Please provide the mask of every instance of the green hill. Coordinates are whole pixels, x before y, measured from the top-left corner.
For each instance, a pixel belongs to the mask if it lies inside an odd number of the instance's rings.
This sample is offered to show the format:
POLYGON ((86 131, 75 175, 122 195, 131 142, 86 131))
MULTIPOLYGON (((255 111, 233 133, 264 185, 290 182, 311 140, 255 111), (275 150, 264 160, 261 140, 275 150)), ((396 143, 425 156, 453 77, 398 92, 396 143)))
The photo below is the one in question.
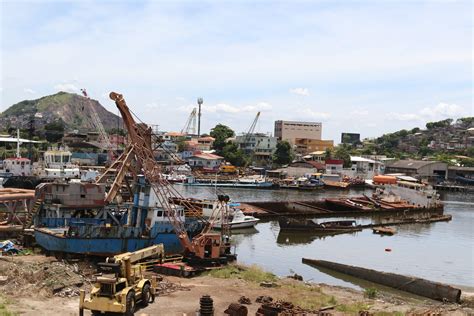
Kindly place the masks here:
POLYGON ((105 129, 111 129, 117 127, 117 120, 122 120, 118 116, 106 110, 98 101, 86 98, 76 94, 64 92, 60 92, 55 94, 47 96, 34 100, 25 100, 11 106, 6 110, 0 114, 0 118, 4 124, 12 123, 27 122, 36 114, 36 120, 42 120, 45 124, 60 120, 64 123, 66 129, 71 130, 90 131, 96 129, 91 120, 92 114, 91 105, 96 110, 105 129))
POLYGON ((449 119, 436 122, 428 122, 425 129, 419 128, 414 128, 410 130, 401 130, 393 133, 385 134, 375 139, 369 140, 364 140, 362 147, 358 149, 364 154, 382 154, 404 158, 410 157, 415 158, 420 158, 431 155, 440 155, 444 154, 451 155, 461 155, 474 156, 474 131, 469 129, 474 128, 474 117, 466 117, 455 120, 449 119))

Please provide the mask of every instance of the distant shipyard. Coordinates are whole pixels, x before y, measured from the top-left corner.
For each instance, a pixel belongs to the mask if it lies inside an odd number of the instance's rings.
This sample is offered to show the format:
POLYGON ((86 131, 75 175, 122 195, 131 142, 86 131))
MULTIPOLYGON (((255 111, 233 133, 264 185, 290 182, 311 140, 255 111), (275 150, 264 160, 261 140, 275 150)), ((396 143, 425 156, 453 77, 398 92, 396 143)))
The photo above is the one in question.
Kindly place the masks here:
MULTIPOLYGON (((163 132, 141 122, 120 93, 109 93, 121 115, 115 128, 106 128, 102 122, 106 111, 83 90, 83 96, 62 93, 58 94, 79 103, 91 118, 89 127, 82 130, 68 130, 67 124, 32 108, 28 114, 9 116, 16 106, 6 111, 1 119, 11 133, 0 136, 3 159, 0 164, 0 233, 4 240, 0 246, 10 265, 26 263, 14 259, 20 254, 52 258, 63 261, 63 271, 71 262, 90 262, 98 272, 85 276, 95 284, 88 288, 82 280, 72 284, 56 279, 50 294, 77 298, 80 316, 89 311, 118 312, 130 315, 157 299, 159 304, 164 284, 157 276, 166 275, 172 278, 195 277, 207 271, 217 271, 237 267, 235 262, 255 264, 242 240, 277 230, 276 243, 291 248, 300 243, 329 242, 328 238, 348 238, 357 243, 357 238, 368 238, 365 232, 394 239, 408 231, 456 222, 457 213, 444 203, 439 191, 462 195, 473 190, 474 168, 463 165, 472 158, 457 154, 456 163, 431 159, 401 159, 376 152, 377 140, 361 139, 358 133, 342 133, 340 145, 323 138, 323 123, 277 120, 273 135, 255 131, 261 112, 257 113, 246 132, 238 135, 228 126, 217 124, 208 134, 201 131, 203 97, 199 99, 180 132, 163 132)), ((403 275, 363 269, 375 266, 355 267, 349 258, 334 256, 335 262, 304 258, 294 261, 288 269, 303 270, 305 278, 311 275, 307 266, 327 269, 431 299, 458 304, 465 299, 455 281, 436 277, 432 280, 423 274, 413 278, 403 275)), ((444 145, 446 150, 471 152, 474 145, 474 130, 472 117, 456 121, 440 122, 424 131, 419 129, 401 135, 415 141, 446 130, 457 135, 456 142, 435 140, 426 145, 433 150, 444 145)), ((261 299, 257 314, 268 315, 277 308, 280 312, 313 314, 323 310, 337 310, 337 305, 322 301, 320 306, 274 305, 270 299, 261 299)), ((231 304, 227 308, 229 315, 245 315, 247 298, 231 304)), ((213 298, 205 295, 200 298, 200 315, 212 315, 213 298)), ((269 274, 259 282, 262 287, 273 287, 275 275, 269 274)), ((280 274, 282 266, 265 260, 264 267, 280 274)), ((296 274, 291 277, 302 281, 303 276, 296 274)), ((383 251, 390 253, 393 249, 388 246, 383 251)), ((416 275, 416 271, 400 271, 416 275)))

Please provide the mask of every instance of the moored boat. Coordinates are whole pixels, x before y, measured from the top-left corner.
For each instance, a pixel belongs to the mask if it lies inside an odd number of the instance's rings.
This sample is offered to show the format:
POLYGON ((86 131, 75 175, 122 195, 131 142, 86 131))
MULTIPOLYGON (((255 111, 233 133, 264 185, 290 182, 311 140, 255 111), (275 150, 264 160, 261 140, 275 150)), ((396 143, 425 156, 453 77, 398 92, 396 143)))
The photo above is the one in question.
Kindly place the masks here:
POLYGON ((153 189, 152 191, 142 178, 135 186, 133 203, 111 204, 106 205, 104 201, 105 195, 105 188, 103 184, 72 182, 43 183, 38 186, 36 192, 37 201, 41 201, 41 206, 34 221, 36 242, 48 252, 70 253, 103 256, 108 256, 129 251, 133 251, 163 242, 167 253, 178 253, 182 251, 182 247, 170 221, 168 212, 173 212, 174 216, 184 223, 188 236, 194 236, 202 230, 202 223, 195 219, 186 219, 183 206, 175 205, 167 210, 161 206, 160 202, 153 189))
POLYGON ((233 213, 227 220, 223 221, 218 221, 213 225, 217 229, 221 229, 226 226, 230 228, 231 229, 238 229, 249 228, 253 227, 258 223, 259 219, 249 215, 245 215, 242 211, 238 209, 234 209, 233 213))
POLYGON ((373 233, 383 235, 394 235, 396 233, 396 229, 391 227, 375 227, 371 230, 373 230, 373 233))
POLYGON ((356 224, 356 221, 352 220, 326 221, 328 222, 317 223, 312 220, 304 220, 285 218, 279 219, 280 230, 291 231, 305 231, 316 232, 324 234, 359 231, 363 228, 356 224))

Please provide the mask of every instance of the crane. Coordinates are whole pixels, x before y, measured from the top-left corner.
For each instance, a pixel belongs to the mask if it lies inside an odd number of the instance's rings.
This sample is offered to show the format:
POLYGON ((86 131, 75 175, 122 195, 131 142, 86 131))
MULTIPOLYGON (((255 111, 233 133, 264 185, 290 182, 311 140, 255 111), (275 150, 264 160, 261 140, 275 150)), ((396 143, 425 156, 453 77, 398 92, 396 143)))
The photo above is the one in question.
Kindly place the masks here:
POLYGON ((92 122, 96 129, 98 130, 99 134, 99 139, 102 146, 102 148, 106 149, 109 155, 109 159, 112 159, 113 155, 113 147, 107 134, 98 114, 95 108, 92 103, 92 102, 85 89, 81 89, 81 91, 84 96, 88 101, 91 114, 92 122))
POLYGON ((196 133, 196 121, 197 109, 195 108, 194 107, 188 118, 185 125, 181 131, 181 133, 186 134, 190 134, 195 135, 196 133), (191 130, 191 134, 190 132, 191 130))
MULTIPOLYGON (((115 173, 115 178, 106 196, 105 201, 111 203, 117 196, 127 173, 131 173, 136 180, 142 174, 156 196, 156 205, 164 209, 173 228, 185 252, 185 256, 191 260, 220 260, 230 254, 230 245, 228 239, 224 237, 223 233, 214 233, 210 232, 216 220, 226 218, 215 214, 207 221, 203 230, 191 240, 188 235, 181 217, 177 216, 175 209, 170 201, 179 194, 162 175, 161 167, 155 159, 151 139, 152 135, 151 128, 143 124, 137 124, 134 119, 122 95, 111 91, 109 96, 114 101, 120 112, 129 136, 129 141, 125 150, 104 173, 96 182, 101 183, 105 182, 109 174, 115 173)), ((228 196, 220 195, 219 199, 220 207, 214 211, 217 213, 221 210, 227 210, 226 204, 229 200, 228 196)), ((195 208, 191 204, 186 207, 195 208)))
POLYGON ((252 134, 253 134, 259 118, 261 112, 257 112, 256 116, 253 121, 249 128, 248 132, 245 134, 243 140, 240 145, 242 149, 246 151, 247 153, 253 151, 253 149, 251 149, 251 143, 248 142, 250 141, 252 134), (249 148, 250 146, 250 150, 249 148))

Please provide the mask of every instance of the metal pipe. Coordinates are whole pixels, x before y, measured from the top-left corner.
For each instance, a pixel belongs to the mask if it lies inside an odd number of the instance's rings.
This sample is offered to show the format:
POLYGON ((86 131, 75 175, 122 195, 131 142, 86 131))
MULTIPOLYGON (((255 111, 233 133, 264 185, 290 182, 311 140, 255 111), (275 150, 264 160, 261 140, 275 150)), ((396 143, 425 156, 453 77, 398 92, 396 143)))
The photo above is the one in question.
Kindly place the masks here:
POLYGON ((425 279, 384 272, 348 265, 328 261, 303 258, 302 262, 311 266, 319 267, 328 269, 349 275, 393 288, 436 300, 460 303, 461 290, 441 283, 430 281, 425 279))

